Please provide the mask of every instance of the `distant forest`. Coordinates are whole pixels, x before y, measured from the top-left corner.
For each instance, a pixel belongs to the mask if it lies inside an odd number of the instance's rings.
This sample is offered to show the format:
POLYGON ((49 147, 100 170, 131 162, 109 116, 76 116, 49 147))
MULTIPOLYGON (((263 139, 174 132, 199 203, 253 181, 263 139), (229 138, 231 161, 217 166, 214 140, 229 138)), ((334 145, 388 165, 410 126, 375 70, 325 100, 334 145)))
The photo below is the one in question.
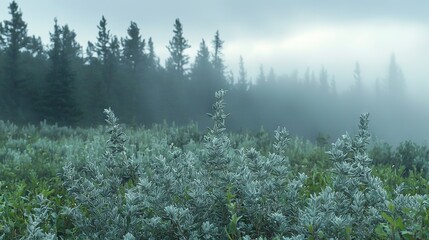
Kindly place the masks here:
POLYGON ((348 91, 336 92, 335 79, 325 68, 315 71, 308 69, 303 75, 297 72, 287 75, 277 76, 272 68, 267 71, 261 64, 259 76, 253 80, 247 75, 243 58, 238 56, 239 71, 236 77, 228 70, 223 58, 224 41, 219 32, 214 30, 213 39, 201 41, 195 60, 185 53, 190 46, 185 36, 183 24, 177 18, 172 25, 172 37, 167 46, 170 55, 163 65, 157 56, 150 33, 142 33, 137 23, 131 22, 127 30, 127 36, 119 37, 110 33, 107 19, 102 16, 97 27, 94 23, 94 31, 98 31, 96 42, 88 42, 85 50, 75 39, 77 33, 67 25, 60 25, 55 18, 50 33, 50 43, 42 43, 40 37, 28 35, 27 25, 18 4, 14 1, 9 4, 9 18, 0 22, 0 119, 12 121, 17 124, 37 123, 45 120, 49 123, 68 126, 94 126, 103 122, 103 109, 111 107, 123 122, 132 125, 150 125, 164 121, 185 124, 195 120, 203 130, 209 120, 206 113, 211 111, 215 90, 227 89, 227 111, 232 114, 228 117, 227 128, 234 130, 258 130, 263 126, 267 131, 285 125, 292 133, 312 139, 329 135, 334 137, 355 125, 360 113, 369 111, 375 132, 388 139, 410 136, 410 130, 403 126, 410 125, 416 130, 411 133, 420 138, 423 129, 427 129, 427 114, 406 98, 405 79, 393 55, 390 59, 389 67, 384 79, 377 80, 376 84, 363 84, 359 62, 351 75, 356 80, 348 91))

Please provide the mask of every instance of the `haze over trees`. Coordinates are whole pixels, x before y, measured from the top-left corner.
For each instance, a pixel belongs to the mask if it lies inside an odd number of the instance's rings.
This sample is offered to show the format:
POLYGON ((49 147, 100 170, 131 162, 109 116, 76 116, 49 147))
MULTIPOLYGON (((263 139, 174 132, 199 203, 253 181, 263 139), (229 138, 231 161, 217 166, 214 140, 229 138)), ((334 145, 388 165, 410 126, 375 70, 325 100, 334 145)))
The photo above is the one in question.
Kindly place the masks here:
POLYGON ((406 79, 394 54, 387 60, 385 78, 373 83, 373 79, 365 79, 365 69, 361 69, 359 61, 350 76, 355 82, 347 91, 338 92, 335 87, 337 79, 326 68, 308 69, 304 74, 291 70, 291 74, 278 76, 272 68, 261 65, 259 73, 254 79, 247 74, 245 58, 237 56, 239 71, 235 77, 230 74, 223 57, 224 40, 219 30, 213 29, 213 39, 201 39, 196 57, 192 59, 187 50, 191 47, 186 36, 186 26, 177 18, 172 25, 172 37, 166 46, 171 56, 162 65, 153 46, 166 43, 155 43, 147 32, 142 31, 136 22, 131 21, 124 37, 117 36, 110 32, 108 19, 102 16, 98 24, 94 22, 94 32, 98 31, 96 42, 88 42, 85 48, 76 41, 76 33, 73 28, 57 19, 53 20, 49 43, 42 43, 40 37, 28 35, 26 19, 16 2, 12 1, 9 6, 9 17, 0 23, 0 119, 11 121, 18 124, 37 123, 44 120, 52 124, 76 126, 86 126, 97 125, 103 122, 102 110, 111 106, 124 123, 148 125, 165 121, 181 124, 198 121, 202 130, 207 125, 205 113, 210 112, 214 92, 220 88, 230 91, 227 97, 227 112, 232 113, 227 124, 230 130, 259 130, 262 126, 270 131, 278 126, 288 126, 292 133, 313 139, 322 132, 335 137, 348 129, 361 112, 370 112, 373 120, 373 131, 384 138, 394 141, 402 136, 422 140, 427 126, 428 114, 420 110, 425 108, 412 102, 407 95, 406 79))

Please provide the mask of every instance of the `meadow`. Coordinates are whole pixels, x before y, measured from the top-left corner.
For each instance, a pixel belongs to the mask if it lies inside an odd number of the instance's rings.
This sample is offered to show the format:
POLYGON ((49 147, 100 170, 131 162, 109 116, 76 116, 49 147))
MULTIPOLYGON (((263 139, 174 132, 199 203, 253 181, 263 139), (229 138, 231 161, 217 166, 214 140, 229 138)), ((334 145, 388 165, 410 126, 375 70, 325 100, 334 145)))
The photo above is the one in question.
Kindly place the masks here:
POLYGON ((212 125, 208 130, 198 128, 197 124, 182 126, 159 124, 149 128, 124 126, 111 109, 105 109, 106 125, 95 128, 70 128, 46 124, 19 126, 0 120, 0 239, 258 239, 429 239, 428 180, 429 159, 427 147, 407 141, 395 147, 371 138, 368 128, 370 116, 364 113, 357 121, 357 131, 351 135, 347 133, 332 143, 321 137, 314 143, 289 134, 286 128, 280 127, 272 134, 265 131, 236 133, 227 131, 228 115, 225 111, 224 91, 218 91, 211 115, 212 125))

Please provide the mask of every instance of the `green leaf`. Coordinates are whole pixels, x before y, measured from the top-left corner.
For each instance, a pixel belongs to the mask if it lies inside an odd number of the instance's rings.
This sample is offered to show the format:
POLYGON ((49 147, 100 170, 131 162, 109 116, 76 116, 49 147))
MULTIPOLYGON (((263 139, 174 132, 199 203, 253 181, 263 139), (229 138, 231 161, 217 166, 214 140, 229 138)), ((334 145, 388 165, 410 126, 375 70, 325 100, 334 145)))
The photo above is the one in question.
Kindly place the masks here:
POLYGON ((403 223, 402 218, 401 219, 400 217, 396 219, 395 222, 395 226, 400 230, 405 230, 405 227, 403 223))
POLYGON ((383 224, 379 224, 375 229, 375 234, 376 232, 377 236, 385 238, 387 238, 388 235, 387 234, 384 228, 385 228, 385 225, 383 224))
POLYGON ((390 225, 394 225, 395 223, 394 219, 386 213, 385 212, 381 212, 382 217, 386 220, 387 220, 390 225))

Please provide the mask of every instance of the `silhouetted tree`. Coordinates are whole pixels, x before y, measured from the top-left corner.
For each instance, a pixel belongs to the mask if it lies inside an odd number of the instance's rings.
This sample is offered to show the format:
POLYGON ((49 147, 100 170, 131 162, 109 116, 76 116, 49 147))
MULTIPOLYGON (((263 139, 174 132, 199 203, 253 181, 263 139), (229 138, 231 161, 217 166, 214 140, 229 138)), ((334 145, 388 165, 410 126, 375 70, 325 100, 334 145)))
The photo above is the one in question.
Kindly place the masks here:
POLYGON ((0 33, 2 46, 5 50, 4 78, 1 84, 3 85, 3 92, 1 93, 7 106, 8 107, 2 110, 8 112, 10 119, 17 121, 23 121, 25 117, 23 113, 27 110, 28 104, 28 90, 26 84, 25 79, 22 75, 22 52, 27 46, 29 42, 29 38, 27 35, 27 23, 23 22, 22 13, 15 1, 12 1, 9 6, 9 14, 11 15, 11 19, 3 22, 0 33))
POLYGON ((109 45, 111 37, 110 30, 107 29, 107 21, 103 15, 100 21, 98 27, 97 25, 98 31, 97 41, 94 46, 94 50, 97 54, 98 58, 102 63, 103 65, 107 65, 106 63, 110 54, 109 47, 109 45))
POLYGON ((160 66, 160 62, 155 52, 154 44, 151 36, 147 41, 144 60, 144 70, 141 77, 140 81, 142 85, 137 97, 137 105, 139 105, 139 109, 140 121, 146 124, 150 124, 157 121, 167 120, 166 119, 164 114, 159 114, 165 106, 164 101, 165 100, 164 95, 165 91, 170 89, 168 85, 170 81, 166 83, 165 70, 160 66))
POLYGON ((48 52, 49 58, 51 65, 47 80, 47 86, 45 95, 42 104, 43 119, 44 118, 52 123, 57 123, 61 125, 74 125, 78 120, 80 112, 73 95, 75 76, 75 71, 72 67, 72 63, 74 59, 79 57, 80 45, 75 41, 76 34, 66 25, 62 27, 59 26, 57 20, 55 19, 54 31, 50 33, 51 47, 48 52))
POLYGON ((23 100, 24 100, 22 108, 25 112, 23 122, 34 121, 40 120, 40 116, 37 112, 38 106, 39 101, 43 93, 44 89, 44 85, 46 81, 46 76, 49 69, 48 56, 45 47, 42 42, 40 37, 33 36, 28 38, 29 40, 27 45, 24 51, 21 51, 20 62, 21 62, 20 75, 24 84, 25 82, 24 94, 26 95, 23 100))
POLYGON ((259 70, 259 74, 257 80, 257 84, 260 86, 265 84, 266 82, 266 77, 264 71, 263 65, 261 63, 259 70))
POLYGON ((365 94, 363 86, 362 79, 361 70, 359 62, 355 62, 355 67, 353 73, 354 83, 352 86, 348 95, 350 105, 354 105, 356 109, 358 109, 362 111, 362 112, 365 111, 364 104, 365 106, 367 99, 368 101, 367 96, 364 96, 365 94))
POLYGON ((330 88, 328 80, 328 75, 327 71, 323 66, 320 72, 319 78, 320 86, 322 93, 328 93, 330 88))
POLYGON ((220 87, 215 70, 210 60, 210 53, 208 48, 203 38, 200 45, 195 61, 191 70, 191 93, 189 96, 191 97, 191 101, 197 105, 196 112, 194 113, 202 112, 206 112, 210 110, 211 102, 212 102, 211 93, 215 92, 220 87))
POLYGON ((29 38, 29 39, 27 47, 29 53, 34 57, 45 55, 45 53, 42 41, 40 37, 33 36, 29 38))
POLYGON ((405 79, 403 75, 402 71, 398 64, 396 63, 396 59, 394 54, 392 54, 390 60, 388 71, 388 76, 387 81, 389 93, 392 97, 398 97, 403 96, 403 95, 405 91, 405 79))
POLYGON ((213 52, 213 58, 212 62, 215 70, 220 73, 223 74, 223 72, 225 68, 222 57, 222 52, 224 41, 223 42, 220 38, 219 31, 216 31, 215 36, 212 42, 214 51, 213 52))
POLYGON ((174 35, 173 37, 169 42, 167 48, 171 56, 166 60, 166 77, 169 82, 164 82, 163 88, 164 96, 163 100, 168 106, 170 114, 174 114, 176 119, 181 122, 189 116, 188 112, 187 103, 189 100, 188 96, 189 82, 185 81, 188 77, 186 65, 189 63, 189 56, 185 52, 190 46, 183 35, 183 28, 179 19, 176 18, 173 31, 174 35))
MULTIPOLYGON (((106 97, 109 96, 109 100, 115 95, 112 92, 112 88, 113 74, 116 66, 113 66, 119 58, 120 53, 119 50, 119 41, 111 36, 110 32, 107 28, 107 21, 103 15, 97 27, 98 31, 97 42, 93 46, 93 50, 96 52, 98 60, 100 64, 102 81, 105 85, 106 93, 105 92, 106 97)), ((112 101, 106 101, 110 105, 112 105, 112 101)))
POLYGON ((185 77, 186 71, 185 67, 189 62, 189 56, 184 53, 186 49, 190 48, 188 42, 183 36, 183 28, 181 23, 179 19, 176 19, 175 21, 173 33, 174 33, 173 39, 169 41, 167 48, 171 56, 168 58, 166 66, 168 71, 172 72, 175 77, 182 79, 185 77))
POLYGON ((135 22, 131 22, 131 23, 127 31, 128 36, 122 41, 124 62, 127 66, 134 71, 139 67, 140 67, 144 59, 145 40, 140 36, 140 30, 135 22))
POLYGON ((123 62, 127 71, 121 74, 122 76, 126 76, 125 80, 123 77, 119 80, 122 82, 122 90, 119 92, 121 96, 120 104, 127 107, 127 111, 128 118, 135 122, 142 122, 142 111, 147 101, 142 103, 139 99, 146 100, 145 96, 149 89, 144 89, 148 87, 148 83, 147 79, 143 78, 143 73, 148 69, 146 60, 145 47, 146 43, 140 34, 140 30, 135 22, 132 22, 127 30, 128 36, 122 40, 123 62))
POLYGON ((85 116, 85 123, 90 125, 104 122, 103 108, 104 109, 110 106, 109 105, 106 100, 107 96, 107 88, 105 83, 102 77, 102 64, 98 58, 95 44, 89 41, 88 41, 86 50, 85 59, 85 63, 82 67, 83 74, 82 79, 79 83, 79 89, 81 92, 81 98, 82 110, 85 116))
POLYGON ((244 66, 244 61, 242 56, 240 56, 239 61, 239 71, 238 75, 237 84, 238 89, 244 90, 245 91, 248 89, 249 85, 247 77, 247 73, 244 66))
POLYGON ((212 63, 215 73, 217 80, 217 87, 215 87, 219 89, 223 88, 227 88, 228 83, 225 74, 225 69, 226 69, 223 58, 223 51, 222 53, 224 41, 220 39, 220 36, 219 31, 216 31, 214 38, 212 42, 213 46, 212 63))
MULTIPOLYGON (((205 39, 203 39, 200 44, 200 47, 197 53, 194 64, 192 70, 193 73, 201 72, 202 73, 209 73, 211 72, 213 68, 210 62, 210 55, 209 50, 204 40, 205 39)), ((203 79, 199 79, 197 80, 201 80, 203 79)))
POLYGON ((248 129, 255 126, 255 122, 251 121, 247 121, 246 119, 253 119, 254 115, 252 115, 252 109, 255 110, 253 101, 254 97, 250 94, 254 93, 250 88, 250 82, 247 75, 247 72, 244 65, 244 61, 242 56, 240 56, 239 61, 239 65, 237 81, 233 88, 231 93, 229 99, 231 109, 234 109, 234 114, 231 115, 230 122, 241 130, 248 129))
POLYGON ((152 38, 150 37, 148 41, 148 47, 147 64, 148 69, 157 70, 160 68, 159 59, 156 54, 154 48, 154 46, 152 38))
POLYGON ((89 87, 92 96, 90 96, 91 99, 92 111, 98 112, 96 119, 100 119, 102 111, 102 109, 109 107, 117 107, 117 98, 115 92, 114 79, 117 78, 116 74, 118 70, 120 56, 121 54, 119 41, 117 37, 111 35, 107 27, 107 21, 103 15, 97 27, 98 31, 97 40, 94 44, 89 42, 87 51, 92 52, 90 55, 92 64, 88 73, 92 78, 88 79, 91 83, 89 87), (94 53, 96 54, 97 58, 95 58, 94 53))
POLYGON ((111 82, 116 71, 118 70, 120 61, 121 53, 120 42, 117 36, 112 36, 111 40, 109 44, 108 57, 106 63, 107 69, 107 73, 112 79, 108 80, 111 82))
POLYGON ((96 54, 95 46, 92 42, 88 41, 87 44, 85 60, 87 64, 96 64, 98 61, 97 56, 94 55, 95 52, 96 54))

